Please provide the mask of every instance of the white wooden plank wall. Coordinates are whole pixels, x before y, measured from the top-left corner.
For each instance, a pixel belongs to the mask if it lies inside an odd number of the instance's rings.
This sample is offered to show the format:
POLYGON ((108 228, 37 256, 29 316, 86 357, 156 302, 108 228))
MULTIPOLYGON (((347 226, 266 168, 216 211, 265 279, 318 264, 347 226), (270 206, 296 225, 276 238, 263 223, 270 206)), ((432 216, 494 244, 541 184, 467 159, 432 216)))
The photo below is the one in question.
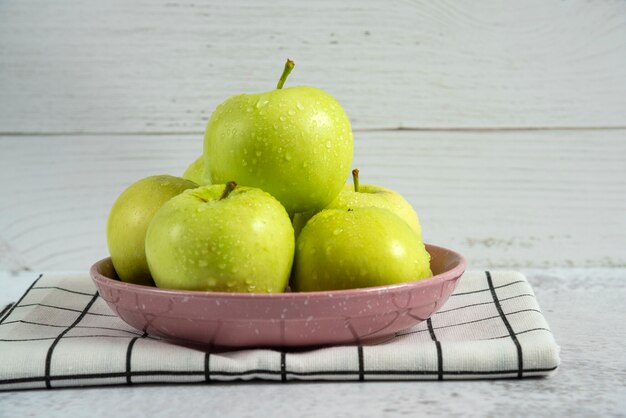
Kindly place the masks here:
POLYGON ((202 130, 214 107, 231 94, 272 89, 287 57, 295 58, 297 66, 287 84, 313 84, 334 94, 346 108, 356 132, 356 160, 365 181, 387 185, 403 193, 419 210, 427 241, 448 245, 466 254, 472 267, 605 267, 626 265, 626 168, 626 2, 614 1, 434 2, 393 1, 241 2, 58 1, 0 1, 0 271, 84 269, 106 254, 104 227, 109 206, 124 187, 143 176, 165 172, 177 174, 201 151, 202 130))
POLYGON ((309 84, 322 87, 340 98, 356 127, 468 127, 625 126, 626 90, 624 67, 626 52, 626 1, 530 1, 514 2, 418 1, 364 1, 261 2, 236 0, 204 3, 191 1, 35 1, 3 1, 0 5, 1 78, 3 98, 0 104, 0 125, 5 132, 70 132, 201 131, 212 109, 225 98, 236 93, 274 88, 287 55, 298 62, 289 84, 309 84))

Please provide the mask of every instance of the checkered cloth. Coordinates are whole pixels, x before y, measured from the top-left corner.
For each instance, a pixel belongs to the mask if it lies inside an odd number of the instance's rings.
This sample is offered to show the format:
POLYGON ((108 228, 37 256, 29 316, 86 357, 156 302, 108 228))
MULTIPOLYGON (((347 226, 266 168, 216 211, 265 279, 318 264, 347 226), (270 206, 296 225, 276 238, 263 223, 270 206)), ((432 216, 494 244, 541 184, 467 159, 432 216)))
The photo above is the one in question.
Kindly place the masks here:
POLYGON ((455 292, 438 313, 415 327, 371 344, 302 349, 253 349, 226 351, 204 351, 171 344, 132 328, 116 316, 98 295, 90 278, 84 274, 45 274, 40 276, 17 303, 6 308, 0 316, 0 390, 150 383, 186 382, 190 383, 258 379, 286 381, 293 380, 420 380, 516 378, 550 375, 559 365, 558 348, 527 280, 519 272, 493 272, 467 272, 460 280, 455 292))

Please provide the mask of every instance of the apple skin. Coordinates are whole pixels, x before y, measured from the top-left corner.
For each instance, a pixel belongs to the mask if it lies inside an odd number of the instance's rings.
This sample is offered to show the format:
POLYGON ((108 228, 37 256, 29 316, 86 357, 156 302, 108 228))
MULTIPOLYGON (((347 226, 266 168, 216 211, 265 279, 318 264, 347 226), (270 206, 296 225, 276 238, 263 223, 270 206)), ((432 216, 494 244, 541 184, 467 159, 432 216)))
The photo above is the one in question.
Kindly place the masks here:
POLYGON ((405 221, 386 209, 367 207, 349 210, 339 209, 327 209, 320 212, 311 219, 303 229, 297 240, 291 285, 295 291, 320 291, 359 288, 392 284, 423 279, 432 276, 430 265, 430 256, 416 234, 405 221))
POLYGON ((275 90, 264 93, 233 96, 218 106, 208 122, 204 142, 205 165, 212 183, 222 183, 233 180, 242 185, 257 187, 270 193, 280 201, 290 215, 311 210, 320 210, 329 204, 341 190, 349 174, 353 155, 353 136, 349 120, 341 105, 330 95, 314 87, 301 86, 275 90))
POLYGON ((160 207, 173 197, 188 189, 197 188, 197 184, 191 181, 170 175, 157 175, 142 179, 134 183, 122 192, 112 207, 107 222, 107 243, 114 267, 118 276, 122 281, 136 284, 153 285, 145 254, 145 238, 149 223, 160 207))
POLYGON ((201 186, 211 184, 205 172, 204 157, 200 156, 189 165, 183 174, 182 178, 192 181, 201 186))
POLYGON ((146 254, 151 273, 158 287, 174 289, 237 292, 283 292, 287 286, 293 261, 294 247, 293 231, 289 217, 282 205, 273 197, 260 189, 238 186, 227 197, 220 199, 226 185, 210 185, 186 191, 168 202, 158 211, 150 225, 146 237, 146 254))
MULTIPOLYGON (((335 199, 325 209, 352 209, 362 207, 376 207, 386 209, 397 215, 405 221, 416 233, 421 241, 422 239, 421 226, 416 212, 410 204, 398 193, 382 186, 367 184, 363 184, 359 185, 359 191, 355 192, 353 184, 347 184, 335 199)), ((297 237, 308 221, 315 213, 313 212, 297 213, 293 219, 294 230, 297 237)))

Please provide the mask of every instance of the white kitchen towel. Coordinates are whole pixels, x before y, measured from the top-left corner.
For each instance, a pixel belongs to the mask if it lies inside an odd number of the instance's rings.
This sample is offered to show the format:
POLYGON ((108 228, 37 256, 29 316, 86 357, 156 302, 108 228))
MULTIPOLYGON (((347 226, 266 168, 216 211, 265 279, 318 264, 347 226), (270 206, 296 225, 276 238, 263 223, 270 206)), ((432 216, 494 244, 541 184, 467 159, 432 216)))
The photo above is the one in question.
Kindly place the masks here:
POLYGON ((42 274, 17 303, 6 308, 0 316, 0 390, 151 383, 201 383, 220 381, 260 379, 284 381, 297 380, 429 380, 518 378, 550 375, 559 366, 558 347, 529 284, 524 276, 515 272, 495 271, 491 272, 466 272, 446 304, 428 320, 388 338, 371 344, 302 349, 254 349, 223 351, 204 351, 172 344, 132 328, 116 316, 99 296, 89 276, 85 274, 42 274))

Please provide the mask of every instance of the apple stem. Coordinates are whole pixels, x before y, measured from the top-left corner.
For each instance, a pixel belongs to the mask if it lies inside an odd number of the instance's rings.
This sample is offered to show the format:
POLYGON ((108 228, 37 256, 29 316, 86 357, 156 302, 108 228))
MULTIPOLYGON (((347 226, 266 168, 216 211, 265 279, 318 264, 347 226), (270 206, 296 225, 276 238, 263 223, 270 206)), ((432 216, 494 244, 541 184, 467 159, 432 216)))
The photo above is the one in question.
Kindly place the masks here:
POLYGON ((354 190, 355 192, 359 192, 359 172, 358 168, 356 168, 352 170, 353 181, 354 185, 354 190))
POLYGON ((287 78, 293 69, 295 65, 294 61, 290 60, 292 59, 287 59, 283 72, 280 78, 276 88, 281 90, 287 78))
POLYGON ((223 193, 220 198, 220 200, 222 200, 229 196, 230 193, 237 187, 237 183, 234 181, 229 181, 225 186, 224 192, 223 193))

